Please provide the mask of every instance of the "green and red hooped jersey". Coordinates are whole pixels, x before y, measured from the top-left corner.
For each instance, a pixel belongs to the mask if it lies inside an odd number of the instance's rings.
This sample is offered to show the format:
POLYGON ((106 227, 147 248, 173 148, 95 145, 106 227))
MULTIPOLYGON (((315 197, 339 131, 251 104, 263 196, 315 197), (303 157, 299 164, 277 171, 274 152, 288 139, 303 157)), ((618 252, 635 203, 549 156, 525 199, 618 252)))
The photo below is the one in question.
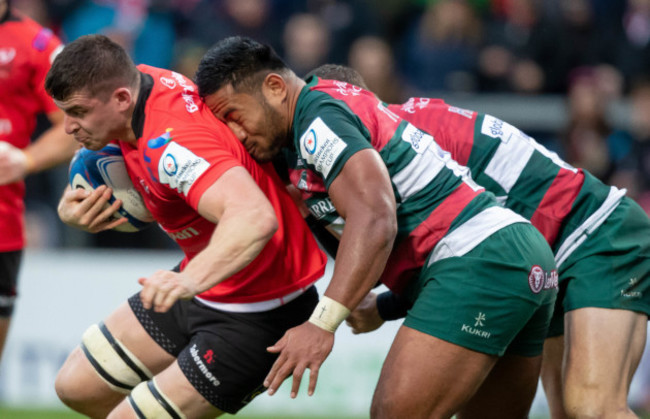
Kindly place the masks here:
POLYGON ((433 136, 441 148, 451 153, 452 158, 469 168, 472 178, 479 184, 495 194, 501 203, 528 219, 544 236, 553 249, 559 267, 587 236, 602 223, 618 204, 626 192, 612 186, 605 185, 588 172, 573 167, 517 128, 492 116, 452 106, 439 99, 421 98, 412 98, 401 105, 387 105, 388 109, 433 136))
POLYGON ((297 102, 293 125, 294 147, 287 155, 291 183, 299 189, 312 214, 339 237, 344 227, 344 222, 327 196, 327 189, 350 157, 360 150, 372 148, 377 151, 388 169, 397 205, 398 235, 381 281, 396 292, 400 292, 406 284, 427 263, 431 263, 438 257, 447 257, 475 246, 495 231, 509 224, 527 221, 513 212, 499 207, 493 195, 477 185, 468 175, 468 170, 450 158, 450 154, 439 147, 431 135, 418 129, 389 110, 371 93, 346 83, 312 77, 303 89, 297 102), (469 228, 462 239, 452 243, 445 243, 445 250, 436 247, 450 233, 462 226, 469 228), (459 252, 446 252, 453 247, 459 252))
POLYGON ((181 268, 209 244, 216 225, 199 214, 198 205, 201 197, 222 174, 234 167, 242 167, 247 170, 274 208, 278 222, 278 230, 256 258, 242 270, 197 296, 207 302, 235 304, 255 303, 282 297, 307 287, 323 276, 327 261, 281 180, 270 164, 260 165, 256 163, 229 129, 214 117, 198 96, 196 86, 182 74, 140 64, 141 85, 132 121, 133 130, 138 138, 137 146, 119 141, 131 180, 144 199, 145 204, 161 227, 181 248, 186 255, 181 268))

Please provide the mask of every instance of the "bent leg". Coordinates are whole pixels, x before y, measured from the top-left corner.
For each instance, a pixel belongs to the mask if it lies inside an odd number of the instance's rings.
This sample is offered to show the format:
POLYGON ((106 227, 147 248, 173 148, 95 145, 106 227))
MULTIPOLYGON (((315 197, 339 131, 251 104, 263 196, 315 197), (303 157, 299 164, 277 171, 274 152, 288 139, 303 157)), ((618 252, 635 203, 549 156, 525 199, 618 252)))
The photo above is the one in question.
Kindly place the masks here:
POLYGON ((600 417, 617 418, 636 417, 627 404, 627 397, 632 378, 640 361, 645 346, 647 330, 647 318, 645 314, 624 310, 603 309, 590 307, 574 310, 566 313, 565 337, 566 353, 564 396, 567 413, 570 417, 600 417))
POLYGON ((441 418, 451 417, 455 413, 472 397, 497 361, 497 357, 470 350, 402 325, 395 339, 383 366, 379 381, 372 400, 371 418, 418 418, 422 417, 441 418))
POLYGON ((564 336, 556 336, 545 339, 541 371, 541 378, 545 394, 548 402, 550 415, 552 419, 565 419, 567 416, 564 407, 562 382, 562 378, 564 350, 564 336))
POLYGON ((120 377, 124 370, 147 370, 150 375, 162 370, 174 361, 174 357, 161 348, 149 335, 142 326, 127 303, 124 303, 105 320, 106 329, 122 350, 118 349, 102 336, 95 340, 86 337, 83 345, 75 348, 66 361, 56 377, 55 388, 60 399, 71 408, 90 417, 105 417, 128 393, 130 389, 122 384, 125 380, 120 377), (84 352, 83 347, 92 352, 89 356, 84 352), (129 363, 136 364, 131 369, 129 363), (89 359, 90 355, 93 359, 93 364, 89 359))
POLYGON ((122 401, 110 414, 108 418, 120 419, 144 417, 169 418, 179 417, 194 418, 214 418, 224 413, 212 405, 200 394, 188 380, 179 367, 178 362, 175 362, 150 381, 139 385, 128 398, 122 401), (137 416, 136 411, 141 414, 137 416))
POLYGON ((473 418, 482 419, 527 418, 537 389, 539 373, 542 360, 542 356, 528 357, 507 354, 499 359, 481 386, 464 408, 457 415, 457 419, 466 419, 473 418))

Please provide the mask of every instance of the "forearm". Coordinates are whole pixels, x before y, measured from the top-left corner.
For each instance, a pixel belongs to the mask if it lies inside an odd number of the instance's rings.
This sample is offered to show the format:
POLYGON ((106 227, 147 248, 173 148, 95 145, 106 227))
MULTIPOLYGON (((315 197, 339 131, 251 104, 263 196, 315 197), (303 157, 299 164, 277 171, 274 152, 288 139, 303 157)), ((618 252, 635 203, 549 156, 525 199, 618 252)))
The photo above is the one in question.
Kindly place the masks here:
POLYGON ((382 218, 372 218, 365 217, 365 220, 357 221, 350 219, 346 220, 346 224, 336 257, 336 261, 332 279, 324 294, 344 305, 349 309, 353 309, 375 285, 383 271, 391 251, 395 234, 394 228, 382 218))
POLYGON ((277 223, 275 219, 271 219, 263 214, 257 215, 253 212, 247 216, 226 215, 217 225, 208 246, 193 258, 182 272, 192 279, 197 293, 207 290, 240 271, 255 259, 260 253, 276 231, 277 223))
POLYGON ((27 156, 27 173, 33 173, 45 170, 70 160, 79 146, 71 135, 66 134, 62 124, 55 124, 47 130, 29 146, 23 150, 27 156))

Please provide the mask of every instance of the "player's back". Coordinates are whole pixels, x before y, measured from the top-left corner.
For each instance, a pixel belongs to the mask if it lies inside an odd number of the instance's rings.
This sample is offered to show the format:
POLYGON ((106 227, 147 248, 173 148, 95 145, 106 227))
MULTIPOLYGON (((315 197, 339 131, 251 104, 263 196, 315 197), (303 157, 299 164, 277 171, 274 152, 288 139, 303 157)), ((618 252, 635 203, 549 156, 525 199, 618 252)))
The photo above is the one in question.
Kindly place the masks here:
POLYGON ((442 101, 425 98, 413 98, 401 105, 388 105, 389 109, 432 135, 441 148, 451 153, 452 157, 469 168, 474 181, 495 194, 500 202, 530 220, 543 234, 559 258, 566 257, 565 252, 569 250, 582 233, 594 228, 598 222, 616 206, 625 192, 603 184, 589 173, 565 163, 556 153, 550 151, 517 128, 492 116, 451 106, 442 101))

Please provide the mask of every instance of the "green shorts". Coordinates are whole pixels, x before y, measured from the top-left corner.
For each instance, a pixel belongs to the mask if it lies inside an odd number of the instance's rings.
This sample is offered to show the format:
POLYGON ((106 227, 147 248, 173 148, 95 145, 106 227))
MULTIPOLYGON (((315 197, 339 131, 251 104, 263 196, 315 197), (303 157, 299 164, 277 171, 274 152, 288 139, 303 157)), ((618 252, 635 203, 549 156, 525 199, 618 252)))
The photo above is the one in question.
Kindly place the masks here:
POLYGON ((488 354, 501 356, 506 352, 524 356, 541 355, 557 292, 557 273, 552 252, 542 235, 532 225, 525 223, 516 223, 500 229, 463 256, 451 257, 437 261, 422 270, 417 280, 413 282, 404 295, 414 303, 403 325, 469 349, 488 354))
POLYGON ((625 197, 601 226, 596 229, 567 259, 559 268, 560 284, 560 292, 549 331, 549 337, 562 335, 564 331, 564 313, 580 308, 591 307, 636 311, 650 315, 650 220, 643 209, 630 198, 625 197))

